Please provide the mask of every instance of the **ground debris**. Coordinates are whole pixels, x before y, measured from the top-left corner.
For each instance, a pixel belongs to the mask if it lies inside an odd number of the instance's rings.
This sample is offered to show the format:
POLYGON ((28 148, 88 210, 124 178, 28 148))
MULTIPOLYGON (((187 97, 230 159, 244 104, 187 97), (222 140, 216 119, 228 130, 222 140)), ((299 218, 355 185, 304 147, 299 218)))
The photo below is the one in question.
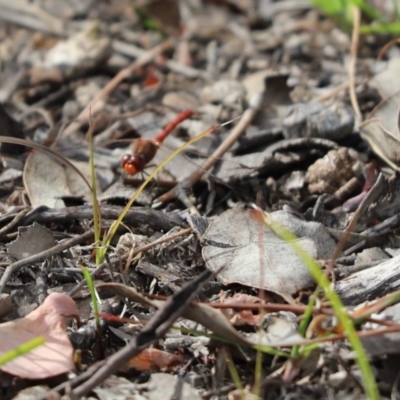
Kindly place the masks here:
MULTIPOLYGON (((375 35, 360 36, 357 47, 350 22, 324 16, 308 1, 226 0, 100 1, 34 2, 0 0, 0 151, 0 239, 1 344, 14 337, 1 329, 22 323, 39 312, 53 296, 72 296, 80 315, 80 323, 49 315, 48 320, 62 321, 62 341, 79 350, 59 377, 31 383, 28 369, 19 374, 12 366, 24 367, 24 356, 0 368, 26 380, 1 372, 1 398, 50 397, 52 392, 73 398, 122 399, 200 398, 211 399, 364 398, 366 386, 346 328, 327 296, 333 287, 365 348, 383 399, 395 395, 398 378, 389 372, 398 352, 398 324, 399 268, 400 186, 398 53, 394 42, 385 47, 387 37, 375 35), (314 291, 316 274, 311 265, 330 280, 330 287, 314 291)), ((393 5, 373 4, 385 17, 393 5)), ((362 12, 361 29, 371 26, 362 12)), ((43 370, 32 368, 32 378, 43 370)))

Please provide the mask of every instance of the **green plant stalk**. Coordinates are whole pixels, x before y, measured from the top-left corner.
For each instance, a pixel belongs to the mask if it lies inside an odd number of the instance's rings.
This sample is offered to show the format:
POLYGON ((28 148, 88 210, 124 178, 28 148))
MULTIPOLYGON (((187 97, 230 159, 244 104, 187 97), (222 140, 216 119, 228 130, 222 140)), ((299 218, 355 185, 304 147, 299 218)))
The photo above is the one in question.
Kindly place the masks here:
POLYGON ((361 8, 360 9, 363 13, 375 21, 382 21, 382 14, 373 7, 367 4, 365 0, 311 0, 311 3, 322 11, 329 16, 334 17, 344 17, 347 22, 351 22, 352 21, 350 9, 353 7, 361 8))
POLYGON ((97 299, 95 286, 93 280, 93 278, 87 268, 81 265, 81 269, 88 287, 91 297, 93 309, 93 313, 95 318, 96 325, 99 335, 101 331, 98 302, 97 299))
POLYGON ((118 228, 126 214, 140 194, 144 189, 153 179, 165 166, 167 164, 182 151, 191 145, 214 131, 220 127, 218 126, 209 129, 197 136, 187 142, 176 150, 170 155, 162 162, 155 169, 148 177, 138 189, 132 197, 128 202, 124 208, 116 221, 114 221, 106 235, 103 238, 101 249, 99 249, 100 256, 100 260, 103 261, 106 252, 118 228))
POLYGON ((324 291, 332 306, 339 321, 343 326, 349 341, 356 355, 356 361, 360 369, 362 376, 365 392, 369 399, 374 400, 380 399, 380 396, 375 379, 364 349, 360 339, 357 335, 353 322, 347 314, 343 305, 339 297, 335 291, 331 283, 317 263, 299 244, 295 235, 267 216, 264 216, 264 222, 276 235, 284 240, 293 247, 294 250, 306 266, 316 282, 324 291))
MULTIPOLYGON (((306 332, 313 315, 313 309, 315 305, 318 295, 319 288, 317 287, 313 294, 310 297, 305 311, 303 314, 301 321, 299 325, 299 332, 304 338, 306 333, 306 332)), ((292 347, 291 353, 291 357, 294 358, 298 357, 299 355, 300 346, 296 345, 292 347)))
POLYGON ((262 374, 262 369, 263 353, 260 348, 258 348, 256 354, 255 367, 254 376, 255 374, 253 392, 256 397, 260 397, 261 392, 262 374))
POLYGON ((97 247, 100 243, 101 225, 101 217, 99 205, 97 195, 97 183, 94 158, 93 133, 93 125, 90 119, 89 130, 87 136, 89 144, 90 163, 91 183, 92 191, 91 189, 92 195, 93 215, 94 233, 95 239, 96 253, 95 257, 97 266, 101 264, 102 260, 102 256, 101 252, 99 252, 97 247))
POLYGON ((45 342, 45 337, 41 336, 39 336, 5 353, 0 356, 0 366, 1 366, 15 359, 20 356, 24 355, 28 353, 34 349, 44 344, 45 342))
MULTIPOLYGON (((339 25, 346 26, 353 23, 351 8, 356 7, 360 9, 363 13, 374 21, 384 22, 381 13, 375 8, 371 6, 364 0, 311 0, 311 3, 318 8, 324 13, 337 21, 339 25)), ((378 33, 385 33, 383 30, 378 33)))
POLYGON ((236 387, 241 393, 241 398, 245 400, 245 397, 244 388, 242 383, 237 369, 232 359, 230 354, 224 349, 225 356, 227 364, 232 380, 234 383, 236 387))
POLYGON ((400 22, 395 22, 391 23, 382 23, 375 25, 361 25, 360 28, 360 34, 393 34, 395 35, 400 33, 400 22))
POLYGON ((366 15, 375 21, 382 21, 383 19, 382 15, 375 8, 371 6, 364 0, 352 0, 351 2, 353 6, 359 7, 361 11, 366 15))

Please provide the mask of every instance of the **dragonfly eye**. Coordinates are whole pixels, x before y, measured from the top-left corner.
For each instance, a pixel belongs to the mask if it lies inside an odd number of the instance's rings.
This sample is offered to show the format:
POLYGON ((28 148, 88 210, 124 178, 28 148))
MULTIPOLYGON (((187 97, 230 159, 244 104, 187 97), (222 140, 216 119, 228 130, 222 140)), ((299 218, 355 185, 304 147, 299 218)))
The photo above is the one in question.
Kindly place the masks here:
POLYGON ((132 163, 133 156, 129 154, 127 154, 123 156, 121 160, 121 164, 124 169, 126 165, 132 163))
POLYGON ((133 164, 126 163, 123 167, 125 172, 129 174, 130 175, 134 175, 139 172, 138 171, 135 165, 133 164))

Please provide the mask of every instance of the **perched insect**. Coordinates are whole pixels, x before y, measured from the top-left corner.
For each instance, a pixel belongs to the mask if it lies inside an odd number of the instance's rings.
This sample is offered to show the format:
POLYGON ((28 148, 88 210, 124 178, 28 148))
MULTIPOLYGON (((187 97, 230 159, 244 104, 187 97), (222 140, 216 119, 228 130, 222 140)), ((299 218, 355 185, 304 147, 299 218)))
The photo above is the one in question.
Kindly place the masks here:
POLYGON ((121 160, 121 163, 124 171, 130 175, 134 175, 144 170, 146 166, 154 157, 158 149, 165 139, 174 129, 178 124, 192 116, 195 113, 189 109, 178 114, 178 116, 166 126, 162 132, 150 140, 139 138, 135 140, 133 148, 133 154, 125 154, 121 160))

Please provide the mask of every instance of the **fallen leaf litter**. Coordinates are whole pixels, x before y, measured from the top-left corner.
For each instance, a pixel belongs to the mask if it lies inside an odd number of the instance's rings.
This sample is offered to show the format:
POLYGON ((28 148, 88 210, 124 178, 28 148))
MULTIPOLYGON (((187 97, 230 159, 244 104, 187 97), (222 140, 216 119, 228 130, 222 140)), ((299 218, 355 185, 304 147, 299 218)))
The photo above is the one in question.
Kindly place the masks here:
POLYGON ((383 40, 360 40, 355 77, 349 76, 345 60, 350 55, 351 37, 305 2, 285 9, 286 1, 140 1, 135 4, 117 1, 75 4, 52 2, 11 7, 0 0, 0 50, 3 68, 0 78, 0 115, 3 164, 0 174, 0 233, 2 252, 0 353, 13 349, 36 336, 45 336, 46 344, 0 367, 3 372, 25 379, 44 379, 41 386, 3 384, 8 399, 25 391, 42 399, 49 394, 49 376, 63 375, 54 390, 80 397, 93 391, 99 399, 135 395, 150 399, 181 389, 182 398, 228 398, 239 395, 227 367, 233 359, 248 399, 259 390, 264 398, 284 398, 288 393, 308 397, 358 398, 363 386, 350 383, 359 373, 343 331, 324 296, 319 293, 312 323, 300 333, 299 323, 315 284, 301 257, 267 225, 252 217, 256 203, 268 216, 296 235, 298 244, 335 278, 334 288, 353 317, 378 378, 382 397, 387 397, 396 378, 384 372, 398 351, 398 308, 391 296, 400 288, 398 241, 400 180, 394 171, 399 171, 399 90, 397 74, 399 58, 395 52, 387 52, 384 61, 375 61, 383 40), (103 235, 138 188, 123 179, 120 162, 135 137, 150 141, 185 110, 194 110, 163 142, 151 161, 157 166, 175 148, 209 129, 213 132, 189 146, 185 154, 174 158, 136 200, 107 249, 107 258, 96 266, 87 131, 89 122, 94 134, 94 158, 103 235), (309 355, 289 360, 282 356, 275 362, 264 356, 261 387, 255 389, 255 345, 270 346, 290 355, 291 346, 308 344, 315 340, 320 344, 309 355), (82 279, 82 265, 94 275, 100 300, 101 336, 97 330, 87 288, 82 279), (359 126, 347 92, 355 92, 364 120, 359 126), (74 365, 72 344, 81 351, 81 363, 74 365), (152 20, 157 30, 147 29, 143 15, 152 20), (80 314, 81 327, 65 319, 80 314), (331 260, 340 241, 344 246, 336 260, 331 260), (355 214, 359 217, 350 232, 346 232, 355 214), (29 140, 37 145, 28 154, 29 140))

